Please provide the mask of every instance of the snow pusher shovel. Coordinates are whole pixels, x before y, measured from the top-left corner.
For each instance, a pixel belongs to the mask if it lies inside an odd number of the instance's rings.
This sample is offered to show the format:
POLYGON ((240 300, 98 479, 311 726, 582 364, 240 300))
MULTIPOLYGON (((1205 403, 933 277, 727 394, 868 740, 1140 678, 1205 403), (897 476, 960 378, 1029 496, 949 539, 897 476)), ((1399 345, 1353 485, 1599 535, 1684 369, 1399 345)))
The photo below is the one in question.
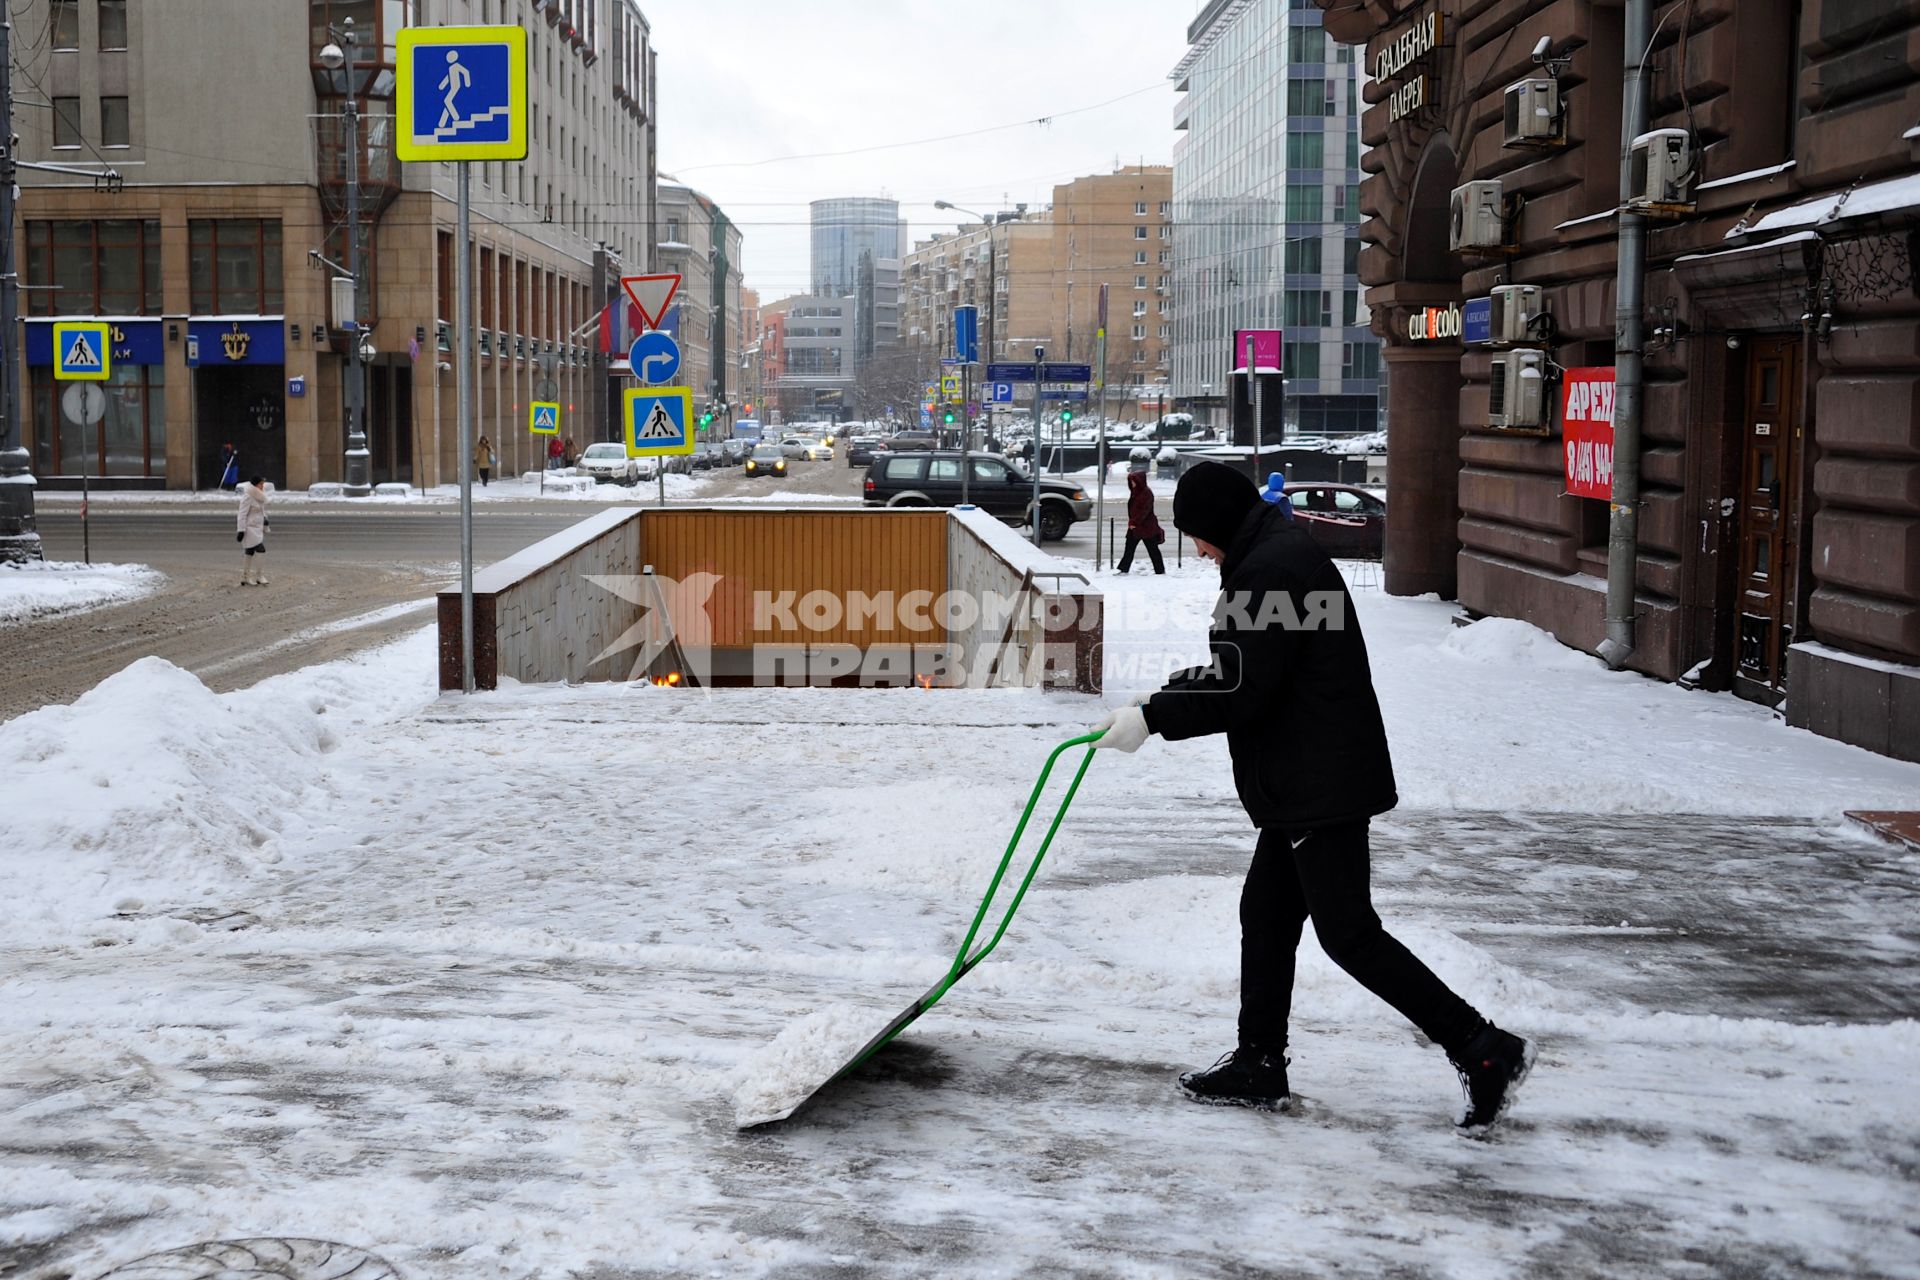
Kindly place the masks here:
MULTIPOLYGON (((846 1058, 842 1049, 829 1058, 821 1054, 822 1043, 797 1045, 800 1061, 784 1061, 777 1065, 782 1078, 771 1081, 749 1096, 744 1092, 736 1098, 736 1127, 747 1129, 784 1120, 833 1084, 858 1068, 938 1002, 954 984, 993 951, 1003 937, 1034 878, 1094 756, 1092 744, 1100 734, 1078 736, 1060 744, 1049 755, 949 970, 922 995, 846 1058), (992 903, 1004 880, 1057 760, 1075 747, 1087 748, 1026 871, 991 936, 977 950, 972 948, 992 903), (806 1074, 802 1069, 810 1058, 816 1070, 806 1074)), ((844 1045, 851 1041, 834 1027, 825 1043, 844 1045)))

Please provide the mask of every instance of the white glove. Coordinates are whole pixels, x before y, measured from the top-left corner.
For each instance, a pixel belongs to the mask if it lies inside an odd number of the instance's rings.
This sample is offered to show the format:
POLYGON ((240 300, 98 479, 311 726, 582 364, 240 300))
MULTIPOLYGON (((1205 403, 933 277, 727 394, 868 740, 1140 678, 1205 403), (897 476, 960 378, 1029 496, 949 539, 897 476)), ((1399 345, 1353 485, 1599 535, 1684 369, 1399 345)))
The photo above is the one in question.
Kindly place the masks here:
POLYGON ((1102 735, 1092 745, 1097 749, 1114 749, 1128 753, 1136 752, 1151 734, 1144 713, 1140 706, 1129 706, 1109 714, 1094 730, 1102 735))

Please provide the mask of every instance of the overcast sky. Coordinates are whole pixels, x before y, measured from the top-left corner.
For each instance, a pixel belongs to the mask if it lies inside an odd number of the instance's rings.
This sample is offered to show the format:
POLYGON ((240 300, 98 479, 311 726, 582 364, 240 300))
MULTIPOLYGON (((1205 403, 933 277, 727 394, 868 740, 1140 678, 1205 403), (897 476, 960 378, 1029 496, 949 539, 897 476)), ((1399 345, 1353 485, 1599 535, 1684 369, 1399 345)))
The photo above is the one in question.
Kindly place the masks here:
POLYGON ((956 217, 931 207, 938 198, 985 213, 1019 202, 1046 204, 1054 184, 1128 163, 1169 163, 1174 95, 1167 73, 1185 53, 1184 29, 1202 5, 1187 0, 644 0, 659 55, 659 162, 663 182, 669 175, 711 196, 742 229, 745 280, 767 301, 804 291, 808 283, 808 203, 829 196, 884 196, 897 199, 916 239, 956 225, 956 217), (782 157, 868 149, 862 154, 756 163, 782 157), (926 141, 985 129, 975 136, 926 141))

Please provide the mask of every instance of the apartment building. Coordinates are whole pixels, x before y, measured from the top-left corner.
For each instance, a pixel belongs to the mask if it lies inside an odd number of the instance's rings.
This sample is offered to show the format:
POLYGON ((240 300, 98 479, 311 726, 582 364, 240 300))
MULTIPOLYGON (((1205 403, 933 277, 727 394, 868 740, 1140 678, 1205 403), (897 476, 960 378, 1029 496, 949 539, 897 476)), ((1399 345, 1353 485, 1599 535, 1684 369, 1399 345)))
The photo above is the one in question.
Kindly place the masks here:
POLYGON ((475 428, 495 440, 505 471, 535 465, 524 418, 536 384, 552 382, 578 440, 610 435, 618 396, 592 330, 619 277, 652 265, 657 56, 638 0, 317 0, 304 4, 232 0, 169 0, 165 7, 114 0, 38 0, 14 6, 15 94, 49 106, 16 111, 21 159, 57 163, 104 176, 22 171, 16 233, 25 332, 24 435, 42 484, 76 484, 83 471, 113 486, 187 488, 217 485, 226 445, 275 484, 297 488, 344 478, 349 317, 330 314, 330 272, 309 255, 346 262, 347 150, 342 105, 357 102, 367 338, 366 423, 373 481, 434 485, 457 478, 453 363, 455 176, 452 165, 398 163, 391 127, 396 34, 407 25, 520 23, 530 34, 531 153, 525 162, 476 163, 471 172, 476 341, 475 428), (51 325, 66 318, 110 320, 115 361, 106 422, 87 433, 61 419, 51 372, 51 325), (353 66, 330 71, 319 56, 328 43, 342 44, 351 18, 353 66))

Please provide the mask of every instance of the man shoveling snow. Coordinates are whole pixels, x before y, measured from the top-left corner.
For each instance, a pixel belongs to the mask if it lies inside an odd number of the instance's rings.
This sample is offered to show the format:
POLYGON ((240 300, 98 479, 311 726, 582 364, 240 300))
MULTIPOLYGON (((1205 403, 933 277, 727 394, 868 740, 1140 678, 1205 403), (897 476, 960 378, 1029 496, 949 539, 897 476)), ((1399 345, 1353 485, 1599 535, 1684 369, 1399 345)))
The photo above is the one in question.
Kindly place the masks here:
POLYGON ((1116 711, 1098 726, 1096 747, 1135 752, 1152 733, 1173 740, 1226 733, 1239 798, 1260 834, 1241 899, 1242 987, 1238 1047, 1207 1069, 1182 1075, 1181 1087, 1195 1102, 1287 1110, 1288 1025, 1297 945, 1308 917, 1327 956, 1442 1047, 1461 1078, 1466 1103, 1457 1127, 1482 1136, 1503 1116, 1534 1062, 1536 1046, 1489 1023, 1386 931, 1370 903, 1368 822, 1397 804, 1390 756, 1363 640, 1341 573, 1304 527, 1262 500, 1251 479, 1219 463, 1201 463, 1181 476, 1174 501, 1174 522, 1222 572, 1223 587, 1210 636, 1211 665, 1177 674, 1145 703, 1116 711), (1316 728, 1304 745, 1294 731, 1302 723, 1316 728))

